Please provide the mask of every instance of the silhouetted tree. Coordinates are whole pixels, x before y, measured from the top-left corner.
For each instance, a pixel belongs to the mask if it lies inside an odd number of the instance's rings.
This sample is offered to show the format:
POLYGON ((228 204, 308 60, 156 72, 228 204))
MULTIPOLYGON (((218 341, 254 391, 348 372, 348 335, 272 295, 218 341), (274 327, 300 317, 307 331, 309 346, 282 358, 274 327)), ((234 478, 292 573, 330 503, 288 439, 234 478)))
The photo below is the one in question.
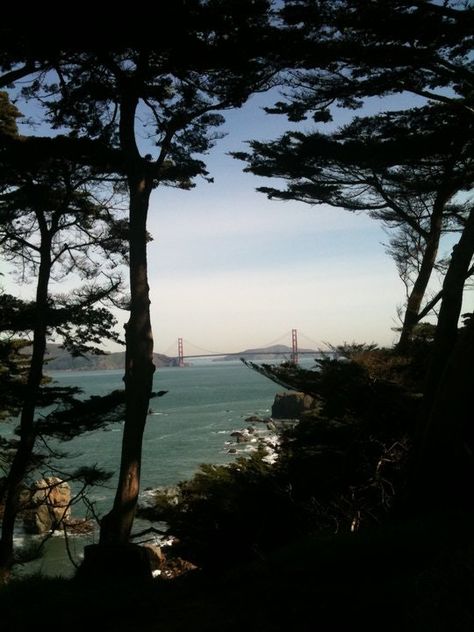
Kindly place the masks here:
MULTIPOLYGON (((37 323, 38 311, 46 324, 44 338, 55 334, 62 339, 63 345, 77 353, 89 350, 100 352, 94 345, 108 338, 114 339, 113 327, 116 321, 106 309, 95 307, 91 296, 85 304, 70 298, 67 305, 55 304, 50 300, 46 308, 38 309, 37 301, 25 302, 7 294, 0 294, 0 382, 2 389, 0 400, 0 416, 11 420, 19 414, 19 424, 13 433, 2 437, 0 443, 0 468, 4 475, 0 491, 0 503, 2 507, 2 519, 0 545, 0 581, 6 579, 14 560, 13 534, 16 518, 23 508, 22 489, 30 483, 33 476, 52 460, 56 463, 63 456, 59 449, 50 447, 49 438, 67 441, 84 432, 100 428, 105 424, 123 418, 124 391, 118 391, 106 396, 92 398, 84 401, 80 398, 81 390, 75 387, 60 387, 51 382, 33 362, 33 355, 38 363, 38 347, 43 341, 37 323)), ((110 476, 97 467, 82 467, 75 471, 61 474, 68 479, 81 481, 84 488, 102 481, 110 476)))
POLYGON ((362 0, 286 0, 282 12, 288 27, 296 38, 292 52, 296 69, 289 78, 289 83, 294 89, 286 92, 284 101, 279 102, 272 110, 289 115, 291 120, 301 120, 311 115, 317 120, 330 120, 332 105, 355 109, 360 107, 366 97, 391 95, 405 92, 421 96, 431 101, 446 104, 458 111, 473 113, 473 86, 474 76, 471 56, 474 26, 474 9, 470 3, 462 0, 448 0, 442 3, 428 0, 397 0, 387 3, 382 0, 367 2, 362 0))
POLYGON ((33 462, 34 446, 39 433, 35 414, 37 407, 60 402, 72 404, 73 391, 42 387, 47 337, 53 332, 61 338, 64 346, 75 355, 90 350, 99 353, 97 345, 108 339, 119 341, 114 329, 115 319, 108 310, 96 305, 118 290, 120 280, 114 270, 123 258, 123 241, 118 234, 127 227, 114 219, 110 203, 96 183, 92 189, 97 173, 67 161, 44 160, 35 164, 13 165, 7 161, 2 164, 0 203, 0 246, 3 257, 17 265, 21 280, 36 278, 36 293, 34 303, 26 304, 2 295, 1 332, 32 332, 31 355, 26 382, 22 391, 19 437, 5 484, 5 502, 0 545, 0 567, 7 572, 12 562, 14 522, 19 509, 20 487, 33 462), (88 281, 88 285, 62 296, 52 297, 49 288, 51 278, 62 279, 73 273, 88 281), (109 268, 108 287, 99 287, 97 279, 106 273, 109 268), (109 264, 104 264, 104 254, 109 264))
POLYGON ((249 163, 246 169, 260 176, 280 178, 287 182, 286 188, 259 187, 259 191, 267 194, 270 199, 297 200, 312 204, 325 204, 353 211, 366 211, 373 218, 380 220, 395 234, 391 236, 388 250, 396 262, 401 277, 407 288, 407 302, 399 345, 400 349, 406 349, 422 308, 422 303, 435 265, 442 231, 460 230, 469 212, 466 203, 453 199, 457 193, 469 190, 474 179, 472 156, 472 116, 461 116, 445 106, 428 106, 405 111, 385 113, 377 116, 360 118, 330 134, 315 132, 288 132, 274 142, 251 142, 252 153, 233 154, 249 163))
POLYGON ((17 414, 21 401, 20 397, 21 385, 25 377, 26 371, 28 367, 28 355, 20 353, 22 349, 30 344, 28 340, 22 340, 11 339, 7 340, 0 340, 0 382, 1 386, 0 393, 0 419, 10 417, 17 414))
MULTIPOLYGON (((428 374, 426 391, 413 476, 410 501, 417 507, 427 508, 433 512, 444 511, 448 514, 472 510, 472 491, 474 484, 474 438, 472 430, 472 355, 474 351, 474 314, 465 314, 465 325, 457 330, 458 303, 450 297, 450 301, 445 301, 440 312, 434 358, 428 374), (449 346, 449 355, 444 351, 449 346), (449 357, 446 363, 445 354, 449 357)), ((455 275, 462 267, 462 253, 457 261, 456 252, 453 256, 454 264, 448 274, 455 275)), ((460 275, 457 283, 463 283, 460 275)))
POLYGON ((145 29, 142 22, 115 30, 104 45, 103 29, 88 28, 88 45, 73 36, 67 43, 63 32, 47 46, 40 42, 33 54, 23 39, 16 44, 10 31, 6 38, 14 44, 12 56, 3 61, 3 81, 29 76, 31 83, 22 93, 40 99, 47 120, 56 128, 72 130, 68 137, 28 139, 3 144, 12 161, 40 151, 76 159, 108 169, 126 183, 131 201, 129 206, 130 316, 126 329, 126 364, 125 373, 126 411, 119 482, 112 511, 104 518, 101 531, 101 543, 124 543, 128 541, 139 491, 142 442, 154 370, 152 359, 153 340, 150 323, 146 249, 146 224, 150 193, 160 183, 189 189, 195 176, 208 177, 204 163, 194 156, 207 152, 217 138, 213 129, 224 121, 218 110, 241 106, 252 92, 267 88, 274 73, 270 52, 275 38, 271 21, 270 1, 248 0, 238 3, 228 0, 211 1, 181 0, 165 7, 166 18, 153 24, 153 29, 145 29), (150 144, 142 143, 137 134, 138 121, 144 122, 150 144), (44 73, 35 75, 36 69, 40 66, 44 73))
MULTIPOLYGON (((288 27, 296 39, 292 52, 296 70, 290 73, 285 98, 267 111, 287 115, 290 121, 301 121, 310 117, 317 121, 331 121, 333 106, 357 110, 370 97, 385 97, 396 94, 415 95, 446 106, 463 121, 474 113, 473 93, 474 75, 472 56, 474 24, 474 8, 470 3, 451 0, 441 3, 424 0, 398 0, 388 3, 378 0, 368 3, 361 0, 287 0, 281 10, 288 27)), ((458 346, 458 325, 465 281, 471 266, 474 243, 472 210, 469 202, 465 205, 462 235, 454 251, 444 279, 437 331, 434 340, 432 358, 425 388, 423 412, 420 422, 421 452, 427 465, 423 480, 429 480, 436 458, 425 458, 429 454, 440 454, 443 448, 440 431, 431 436, 432 420, 442 421, 445 433, 449 433, 455 411, 440 418, 436 412, 439 392, 446 393, 449 366, 449 383, 453 386, 455 369, 449 358, 457 347, 457 367, 463 366, 459 359, 464 350, 458 346)), ((461 479, 455 450, 445 455, 450 475, 450 484, 461 479)), ((449 492, 438 501, 449 502, 449 492)), ((458 384, 467 386, 461 378, 458 384)))

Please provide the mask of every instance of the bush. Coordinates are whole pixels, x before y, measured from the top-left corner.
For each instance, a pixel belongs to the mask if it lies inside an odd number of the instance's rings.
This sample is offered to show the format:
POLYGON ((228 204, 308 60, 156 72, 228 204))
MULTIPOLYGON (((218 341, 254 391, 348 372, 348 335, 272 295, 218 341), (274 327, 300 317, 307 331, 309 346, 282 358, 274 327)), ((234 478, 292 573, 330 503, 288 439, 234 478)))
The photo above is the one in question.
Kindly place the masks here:
POLYGON ((179 484, 175 494, 161 493, 157 495, 154 507, 146 512, 146 517, 167 521, 170 533, 179 539, 179 553, 199 566, 213 569, 265 556, 283 544, 306 535, 353 531, 368 525, 387 520, 398 492, 404 484, 408 452, 419 400, 402 377, 409 369, 409 362, 390 351, 352 346, 344 361, 327 358, 319 361, 319 371, 308 371, 291 367, 264 367, 266 376, 274 372, 278 383, 294 380, 299 389, 307 382, 321 404, 305 415, 297 425, 281 433, 277 464, 269 465, 262 460, 264 447, 248 458, 240 458, 230 465, 203 465, 193 479, 179 484))

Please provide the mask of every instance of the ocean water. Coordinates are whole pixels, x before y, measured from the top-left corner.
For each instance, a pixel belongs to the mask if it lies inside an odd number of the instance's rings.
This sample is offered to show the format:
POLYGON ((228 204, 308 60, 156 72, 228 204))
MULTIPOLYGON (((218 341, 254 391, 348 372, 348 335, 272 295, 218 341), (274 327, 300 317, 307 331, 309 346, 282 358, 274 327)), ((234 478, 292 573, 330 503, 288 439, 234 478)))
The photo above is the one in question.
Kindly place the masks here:
MULTIPOLYGON (((269 416, 275 394, 282 388, 238 362, 202 362, 185 368, 163 368, 155 373, 154 389, 168 391, 166 395, 151 400, 143 444, 142 477, 142 489, 164 485, 169 485, 190 477, 202 462, 225 463, 234 457, 228 454, 230 432, 246 427, 245 419, 251 415, 269 416)), ((97 464, 112 472, 118 470, 122 435, 122 423, 109 425, 107 430, 88 433, 63 446, 72 454, 67 460, 68 467, 81 464, 97 464)), ((100 395, 122 386, 122 371, 95 371, 91 372, 58 372, 50 374, 60 385, 80 386, 87 395, 100 395)), ((93 497, 97 500, 99 509, 105 509, 111 499, 108 489, 96 491, 93 497)), ((115 488, 115 476, 109 486, 115 488)))
MULTIPOLYGON (((152 400, 144 437, 142 467, 142 497, 146 497, 146 491, 164 485, 171 485, 191 477, 201 463, 228 463, 237 455, 228 453, 230 447, 237 448, 239 454, 252 448, 246 444, 235 445, 230 434, 249 425, 245 419, 251 415, 270 417, 273 400, 280 387, 239 362, 201 360, 186 368, 161 368, 155 374, 154 389, 168 391, 165 396, 152 400)), ((104 430, 87 433, 60 447, 69 453, 67 459, 57 463, 59 467, 71 469, 80 465, 97 465, 115 474, 105 487, 94 488, 88 495, 99 515, 105 513, 112 505, 119 464, 123 425, 118 422, 104 430)), ((50 374, 60 386, 80 386, 86 395, 100 395, 122 387, 122 371, 63 371, 50 374)), ((49 575, 70 575, 74 570, 66 554, 64 536, 56 535, 46 543, 42 559, 21 569, 19 573, 39 571, 49 575)), ((80 560, 83 547, 90 539, 80 536, 72 536, 68 542, 75 562, 80 560)), ((72 511, 78 517, 82 510, 78 507, 72 511)), ((25 536, 19 532, 18 542, 25 540, 25 536)), ((262 431, 266 425, 260 424, 262 431)))

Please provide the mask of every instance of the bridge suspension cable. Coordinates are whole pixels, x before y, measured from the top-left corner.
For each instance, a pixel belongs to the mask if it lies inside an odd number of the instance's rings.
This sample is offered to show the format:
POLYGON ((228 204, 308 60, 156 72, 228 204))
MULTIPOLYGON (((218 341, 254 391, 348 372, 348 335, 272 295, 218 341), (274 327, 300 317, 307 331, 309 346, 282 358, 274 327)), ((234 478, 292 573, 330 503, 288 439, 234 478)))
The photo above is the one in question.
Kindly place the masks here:
POLYGON ((263 345, 262 346, 261 344, 262 348, 272 346, 277 343, 283 340, 288 340, 289 336, 292 334, 289 330, 282 335, 275 339, 263 345))
POLYGON ((192 347, 195 349, 200 351, 204 353, 208 353, 212 355, 223 355, 222 352, 203 348, 185 339, 180 339, 187 345, 192 347))
POLYGON ((170 356, 172 356, 175 352, 176 348, 176 344, 174 341, 167 349, 163 351, 163 355, 170 356))
POLYGON ((305 334, 305 333, 300 331, 299 333, 299 337, 302 338, 303 338, 309 342, 314 345, 316 345, 316 346, 318 350, 322 342, 318 342, 313 339, 305 334))
MULTIPOLYGON (((204 353, 208 353, 214 355, 227 355, 229 352, 223 352, 204 348, 189 341, 181 338, 181 339, 186 345, 191 347, 204 353)), ((273 345, 280 341, 289 337, 291 332, 289 331, 281 335, 278 338, 260 346, 263 348, 268 347, 273 345)))

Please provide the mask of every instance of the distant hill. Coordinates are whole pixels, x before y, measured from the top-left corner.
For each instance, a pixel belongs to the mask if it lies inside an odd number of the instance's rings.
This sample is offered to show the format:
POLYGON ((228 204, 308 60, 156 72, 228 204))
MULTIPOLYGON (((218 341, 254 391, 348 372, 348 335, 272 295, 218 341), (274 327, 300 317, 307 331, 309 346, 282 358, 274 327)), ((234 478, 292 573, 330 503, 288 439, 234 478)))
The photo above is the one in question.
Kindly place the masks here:
MULTIPOLYGON (((47 362, 45 371, 68 370, 118 370, 124 368, 125 352, 117 352, 100 355, 87 354, 83 357, 74 357, 67 351, 61 348, 57 345, 49 344, 47 348, 47 362)), ((172 358, 161 354, 153 354, 155 367, 172 366, 174 361, 172 358)))
MULTIPOLYGON (((290 360, 292 349, 288 346, 279 344, 263 348, 247 349, 219 359, 219 362, 223 360, 228 361, 243 358, 249 360, 266 361, 277 360, 284 361, 287 354, 290 360)), ((298 352, 304 352, 318 354, 320 353, 315 350, 305 348, 301 348, 298 352)))

